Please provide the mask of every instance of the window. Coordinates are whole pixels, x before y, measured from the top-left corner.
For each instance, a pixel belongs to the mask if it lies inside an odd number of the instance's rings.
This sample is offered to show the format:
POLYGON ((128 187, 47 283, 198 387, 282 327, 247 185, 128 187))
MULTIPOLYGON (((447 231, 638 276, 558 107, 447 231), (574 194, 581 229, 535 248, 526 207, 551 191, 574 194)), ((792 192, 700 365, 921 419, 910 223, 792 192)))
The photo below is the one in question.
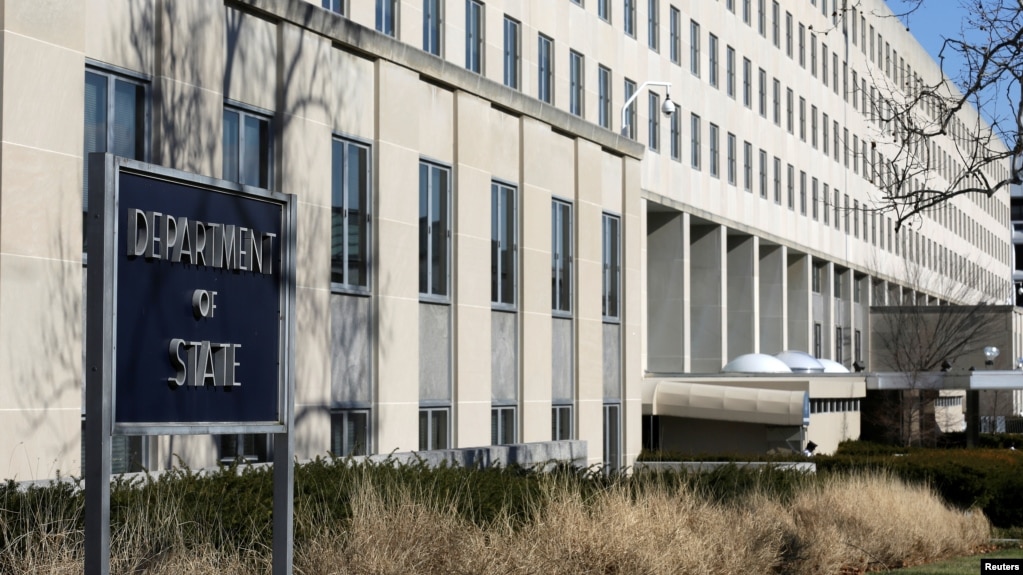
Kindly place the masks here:
POLYGON ((397 37, 397 26, 398 0, 376 0, 376 19, 375 17, 376 30, 386 35, 393 37, 397 37))
POLYGON ((621 275, 620 262, 620 220, 617 216, 603 214, 602 227, 603 231, 602 266, 603 271, 602 284, 602 312, 604 320, 618 320, 620 316, 620 279, 621 275))
POLYGON ((828 49, 827 44, 822 43, 822 47, 821 54, 822 52, 821 63, 821 77, 823 85, 828 86, 828 49))
MULTIPOLYGON (((708 80, 711 86, 716 87, 718 86, 718 40, 717 36, 713 34, 709 34, 708 39, 708 80)), ((730 46, 727 50, 731 51, 730 46)))
MULTIPOLYGON (((148 138, 148 109, 147 84, 138 81, 88 68, 85 72, 84 119, 84 142, 83 213, 88 209, 88 199, 85 190, 88 184, 88 154, 94 152, 109 152, 119 156, 140 160, 148 160, 147 142, 148 138)), ((84 241, 86 226, 83 226, 83 251, 85 247, 84 241)))
POLYGON ((449 295, 451 242, 450 211, 451 183, 449 168, 421 160, 420 164, 419 199, 419 289, 421 295, 446 299, 449 295))
POLYGON ((805 54, 805 27, 801 22, 798 26, 798 62, 801 67, 805 68, 806 63, 805 54))
POLYGON ((263 188, 269 187, 271 176, 270 118, 240 109, 225 106, 223 122, 223 179, 263 188))
POLYGON ((620 470, 621 462, 621 408, 620 404, 614 403, 615 404, 608 403, 603 406, 604 419, 603 456, 603 461, 606 472, 615 472, 620 470))
POLYGON ((648 42, 649 48, 655 51, 659 51, 659 0, 648 0, 648 42))
POLYGON ((658 151, 660 147, 659 145, 660 119, 660 103, 659 96, 653 92, 648 92, 648 146, 653 151, 658 151))
POLYGON ((776 125, 781 126, 781 93, 780 82, 777 78, 773 78, 773 120, 776 125))
MULTIPOLYGON (((483 4, 476 0, 466 0, 466 33, 465 66, 468 70, 478 73, 482 73, 482 64, 484 40, 483 35, 483 4)), ((507 37, 505 40, 507 45, 507 37)))
POLYGON ((742 0, 742 19, 745 24, 750 25, 751 23, 751 0, 742 0))
POLYGON ((369 256, 371 247, 370 220, 371 161, 370 148, 366 145, 346 139, 334 138, 332 145, 332 161, 331 260, 331 282, 345 287, 366 290, 369 286, 369 256))
POLYGON ((752 108, 752 65, 750 60, 746 58, 743 58, 743 103, 746 108, 752 108))
POLYGON ((811 267, 811 287, 812 293, 821 293, 821 284, 822 266, 816 265, 811 267))
POLYGON ((331 453, 338 457, 363 456, 371 454, 370 437, 370 413, 368 409, 345 409, 331 412, 331 453))
POLYGON ((790 210, 795 210, 795 185, 794 166, 791 164, 787 164, 787 205, 790 210))
POLYGON ((761 36, 766 38, 766 0, 758 0, 758 5, 757 24, 758 32, 761 36))
POLYGON ((671 114, 670 119, 670 152, 672 160, 681 161, 681 118, 676 105, 675 112, 671 114))
POLYGON ((514 307, 516 303, 517 275, 517 196, 515 187, 499 182, 492 182, 491 188, 492 224, 491 253, 492 303, 502 306, 514 307))
POLYGON ((714 177, 719 177, 719 130, 717 125, 711 123, 709 127, 710 162, 710 175, 714 177))
POLYGON ((814 350, 814 357, 820 358, 822 350, 822 325, 818 322, 814 322, 814 344, 813 342, 814 350))
POLYGON ((503 53, 504 67, 504 85, 514 89, 520 89, 520 51, 521 53, 520 23, 515 20, 505 17, 504 22, 504 49, 503 53))
MULTIPOLYGON (((637 106, 635 100, 629 104, 626 110, 625 119, 627 123, 627 127, 623 127, 623 131, 625 131, 625 135, 631 139, 635 140, 637 136, 637 130, 636 125, 637 121, 637 106)), ((636 94, 637 87, 636 83, 626 77, 624 85, 624 94, 626 102, 636 94)))
POLYGON ((760 68, 758 71, 758 109, 760 116, 766 118, 767 116, 767 77, 765 69, 760 68))
POLYGON ((671 63, 680 64, 681 52, 681 13, 676 7, 672 6, 669 12, 669 24, 670 44, 669 51, 671 63))
POLYGON ((840 197, 841 197, 839 189, 835 188, 833 192, 833 222, 835 229, 840 229, 840 197))
MULTIPOLYGON (((735 50, 730 46, 726 46, 726 94, 730 97, 735 98, 736 85, 735 58, 735 50)), ((716 77, 716 71, 712 72, 716 77)), ((713 85, 716 85, 716 79, 715 81, 713 85)))
POLYGON ((700 132, 701 128, 701 120, 699 116, 695 114, 691 114, 691 167, 698 170, 701 169, 701 156, 700 152, 701 140, 700 132))
POLYGON ((573 245, 572 241, 573 233, 572 205, 566 202, 558 200, 552 200, 552 227, 551 231, 552 241, 552 308, 554 312, 561 312, 567 314, 572 312, 573 278, 573 245))
POLYGON ((800 214, 805 216, 807 213, 807 175, 805 171, 800 171, 799 188, 799 198, 800 214))
POLYGON ((346 0, 322 0, 321 4, 323 8, 342 15, 346 14, 345 4, 346 0))
POLYGON ((552 408, 552 440, 555 441, 572 439, 573 433, 573 409, 572 405, 554 405, 552 408))
POLYGON ((538 38, 538 99, 548 104, 552 103, 553 97, 553 40, 550 38, 541 34, 538 38))
POLYGON ((569 112, 577 116, 582 116, 583 112, 583 71, 584 59, 582 55, 577 52, 570 50, 569 55, 570 95, 569 112))
POLYGON ((624 9, 623 18, 624 30, 627 35, 634 37, 636 36, 636 8, 635 4, 636 0, 624 0, 624 9))
POLYGON ((782 201, 782 179, 781 172, 782 164, 779 157, 775 156, 773 159, 774 169, 773 173, 774 175, 774 200, 775 204, 781 205, 782 201))
POLYGON ((842 327, 836 327, 835 354, 835 361, 839 363, 843 363, 843 332, 842 327))
POLYGON ((760 149, 759 152, 759 193, 761 198, 766 199, 768 196, 767 169, 768 171, 767 162, 767 154, 766 150, 760 149))
POLYGON ((818 146, 818 110, 816 106, 811 106, 811 115, 810 134, 811 146, 816 150, 818 146))
POLYGON ((700 75, 700 26, 698 22, 690 20, 690 61, 691 73, 699 78, 700 75))
POLYGON ((598 0, 597 4, 598 12, 598 16, 603 20, 610 23, 610 9, 609 4, 610 0, 598 0))
POLYGON ((830 214, 830 210, 828 205, 829 195, 829 186, 826 182, 823 185, 823 191, 821 200, 822 204, 823 222, 825 226, 829 226, 830 214))
POLYGON ((601 65, 598 68, 598 122, 600 126, 607 129, 611 129, 612 108, 611 93, 611 82, 612 75, 611 70, 601 65))
POLYGON ((786 28, 785 32, 786 34, 786 55, 791 59, 793 55, 793 20, 791 12, 786 12, 786 18, 785 22, 786 28))
POLYGON ((736 184, 736 136, 731 133, 727 133, 727 179, 729 184, 734 185, 736 184))
POLYGON ((449 407, 434 407, 432 408, 420 408, 419 413, 419 451, 448 449, 449 445, 449 407))
POLYGON ((825 113, 822 120, 822 149, 824 156, 829 156, 829 116, 825 113))
POLYGON ((423 0, 423 50, 433 55, 440 56, 441 52, 442 36, 442 25, 441 0, 423 0))
POLYGON ((812 194, 811 199, 811 205, 812 219, 815 221, 819 219, 819 203, 820 199, 819 194, 819 182, 817 178, 812 178, 811 185, 811 190, 812 194))
POLYGON ((786 124, 788 133, 794 134, 794 94, 792 89, 786 89, 786 124))
POLYGON ((816 35, 811 32, 810 37, 810 67, 811 73, 813 77, 817 77, 817 40, 816 35))
POLYGON ((804 97, 799 97, 799 136, 802 141, 806 142, 806 101, 804 97))
POLYGON ((220 462, 226 464, 237 462, 255 463, 269 461, 271 452, 268 434, 230 434, 219 436, 220 450, 220 462))
POLYGON ((753 161, 752 154, 752 145, 749 141, 744 142, 743 157, 744 164, 743 165, 744 170, 743 175, 743 186, 745 191, 752 192, 752 165, 753 161))
POLYGON ((516 406, 493 406, 491 412, 491 445, 504 445, 516 443, 517 439, 516 426, 517 428, 516 406))
POLYGON ((772 42, 776 48, 780 48, 780 8, 778 0, 772 0, 772 42))

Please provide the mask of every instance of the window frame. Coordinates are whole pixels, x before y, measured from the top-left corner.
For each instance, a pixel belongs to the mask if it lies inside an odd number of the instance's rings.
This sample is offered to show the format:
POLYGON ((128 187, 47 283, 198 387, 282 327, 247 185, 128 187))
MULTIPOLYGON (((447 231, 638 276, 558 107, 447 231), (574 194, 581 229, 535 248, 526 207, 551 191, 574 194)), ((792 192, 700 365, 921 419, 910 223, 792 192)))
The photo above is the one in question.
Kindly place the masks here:
POLYGON ((498 179, 492 179, 491 187, 491 308, 507 311, 516 311, 518 307, 519 271, 518 187, 510 182, 498 179), (508 237, 511 244, 510 251, 511 266, 509 270, 504 270, 503 258, 497 257, 503 248, 496 244, 504 237, 508 237), (510 301, 505 296, 504 283, 499 279, 505 271, 510 277, 510 301), (510 213, 505 213, 510 206, 510 213))
POLYGON ((484 74, 485 38, 485 6, 481 0, 466 0, 465 49, 465 69, 478 74, 484 74))
POLYGON ((581 53, 574 50, 569 50, 569 112, 578 117, 584 117, 585 74, 585 58, 581 53))
POLYGON ((399 0, 376 0, 375 28, 378 32, 397 39, 399 27, 399 15, 400 5, 399 0))
POLYGON ((538 74, 537 97, 539 100, 548 104, 553 104, 554 100, 554 40, 548 36, 538 32, 537 48, 538 50, 537 62, 538 74))
POLYGON ((575 434, 574 415, 574 403, 552 403, 552 429, 551 440, 555 441, 570 440, 574 439, 575 434), (559 433, 557 432, 564 429, 565 433, 559 433))
POLYGON ((493 403, 491 407, 491 445, 509 445, 517 443, 518 439, 518 408, 517 404, 511 403, 493 403), (510 435, 504 425, 510 421, 512 429, 510 435), (506 419, 508 413, 510 413, 510 418, 506 419))
POLYGON ((613 76, 611 69, 602 65, 598 65, 598 125, 608 130, 612 129, 613 108, 612 97, 613 90, 612 86, 613 76))
POLYGON ((330 409, 331 427, 331 440, 330 453, 335 457, 366 456, 373 454, 372 411, 370 407, 338 407, 330 409), (362 448, 363 452, 359 452, 359 445, 355 443, 353 452, 341 452, 342 446, 347 446, 351 444, 348 423, 353 415, 365 415, 365 425, 364 430, 366 443, 362 448))
POLYGON ((602 317, 603 323, 620 323, 621 319, 622 285, 621 262, 621 244, 622 238, 621 217, 612 213, 603 212, 602 217, 602 317))
POLYGON ((551 302, 552 316, 570 318, 574 315, 575 281, 574 261, 575 249, 574 243, 575 223, 574 205, 571 201, 552 196, 551 209, 551 240, 552 298, 551 302), (562 240, 567 239, 567 246, 562 240))
POLYGON ((372 292, 373 258, 373 213, 372 209, 373 195, 373 153, 371 143, 345 135, 335 134, 332 138, 332 162, 331 207, 334 211, 335 185, 340 181, 342 189, 338 190, 343 201, 341 205, 343 224, 342 238, 349 238, 349 203, 350 165, 348 161, 349 145, 365 149, 366 157, 365 190, 361 200, 364 230, 362 238, 365 243, 359 247, 365 256, 364 284, 353 283, 348 280, 349 261, 351 256, 348 242, 342 242, 342 282, 334 281, 335 274, 333 262, 334 244, 333 231, 334 225, 332 212, 331 267, 331 291, 338 293, 348 293, 366 295, 372 292), (334 172, 335 148, 338 144, 344 145, 344 164, 341 169, 343 173, 339 175, 334 172))
POLYGON ((420 208, 421 220, 420 224, 419 301, 449 304, 452 299, 452 268, 454 263, 452 259, 452 246, 453 170, 449 165, 422 157, 419 161, 420 173, 420 208), (434 192, 431 184, 426 191, 426 214, 423 215, 423 168, 430 170, 427 182, 432 183, 434 170, 447 173, 447 189, 442 191, 445 201, 445 213, 441 214, 444 234, 443 272, 444 277, 444 293, 434 292, 433 245, 431 238, 433 233, 432 226, 428 224, 425 234, 422 228, 425 222, 431 222, 433 218, 434 192), (427 291, 422 290, 424 278, 424 262, 425 264, 425 283, 427 291), (425 252, 423 243, 425 240, 425 252))
POLYGON ((444 17, 443 2, 440 0, 423 0, 423 10, 422 47, 423 51, 436 56, 442 57, 444 50, 444 35, 443 31, 444 25, 444 17))
POLYGON ((444 405, 421 405, 418 411, 419 432, 419 451, 429 451, 451 449, 452 410, 450 406, 444 405), (443 414, 445 419, 443 423, 444 441, 444 445, 438 446, 437 439, 434 435, 435 427, 434 421, 439 414, 443 414), (426 423, 425 428, 427 435, 424 439, 422 431, 424 430, 423 419, 426 415, 426 423))
POLYGON ((522 44, 521 35, 522 25, 518 20, 505 16, 503 20, 503 77, 505 86, 520 91, 522 87, 521 74, 521 48, 522 44))
MULTIPOLYGON (((274 126, 272 114, 248 105, 225 99, 222 112, 223 123, 222 136, 226 135, 227 125, 226 118, 227 114, 232 113, 238 116, 238 155, 236 168, 237 174, 233 177, 227 173, 227 161, 222 161, 221 172, 222 179, 265 189, 273 189, 274 175, 274 126), (264 150, 261 144, 259 152, 265 162, 265 173, 260 167, 259 182, 253 184, 245 180, 247 176, 243 173, 247 160, 246 153, 245 119, 252 118, 264 123, 266 141, 264 150)), ((222 159, 226 160, 228 152, 226 143, 222 138, 222 159)))

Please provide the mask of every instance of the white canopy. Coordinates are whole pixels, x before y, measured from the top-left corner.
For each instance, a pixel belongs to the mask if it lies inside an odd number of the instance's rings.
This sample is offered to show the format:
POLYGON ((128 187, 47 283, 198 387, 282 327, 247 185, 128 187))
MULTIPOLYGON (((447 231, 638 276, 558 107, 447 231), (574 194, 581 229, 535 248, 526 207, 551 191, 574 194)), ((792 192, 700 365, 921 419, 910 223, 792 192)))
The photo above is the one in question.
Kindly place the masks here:
POLYGON ((652 415, 660 415, 700 419, 757 423, 773 425, 803 425, 806 392, 679 382, 673 381, 661 381, 656 384, 653 395, 652 415))

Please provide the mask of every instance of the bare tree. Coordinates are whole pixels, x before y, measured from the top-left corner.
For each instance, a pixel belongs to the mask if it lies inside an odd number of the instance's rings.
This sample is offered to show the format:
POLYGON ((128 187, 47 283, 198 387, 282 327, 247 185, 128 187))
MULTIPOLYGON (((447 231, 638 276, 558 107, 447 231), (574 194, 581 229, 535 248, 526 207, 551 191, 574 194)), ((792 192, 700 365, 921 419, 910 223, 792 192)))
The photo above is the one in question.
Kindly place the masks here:
POLYGON ((950 274, 930 274, 920 266, 907 264, 906 274, 913 280, 911 284, 929 290, 928 294, 914 292, 871 309, 872 371, 897 373, 899 390, 872 392, 864 407, 864 437, 905 445, 932 444, 939 434, 935 405, 940 391, 934 386, 936 372, 952 370, 967 370, 982 354, 982 349, 1001 336, 997 316, 1005 314, 1006 307, 988 305, 978 298, 978 291, 968 277, 963 277, 966 268, 950 274))
MULTIPOLYGON (((879 189, 873 209, 892 214, 896 231, 915 216, 962 194, 981 194, 989 197, 1013 184, 1020 184, 1023 175, 1023 0, 961 0, 969 15, 958 36, 945 39, 938 58, 942 77, 930 77, 899 62, 879 62, 866 73, 870 91, 858 94, 871 127, 870 140, 853 153, 861 154, 870 179, 879 189)), ((851 20, 865 17, 860 22, 894 17, 911 23, 914 12, 943 9, 944 0, 889 0, 893 12, 867 9, 861 0, 834 0, 842 3, 835 13, 845 31, 855 27, 851 20)), ((861 90, 852 86, 853 98, 861 90)))

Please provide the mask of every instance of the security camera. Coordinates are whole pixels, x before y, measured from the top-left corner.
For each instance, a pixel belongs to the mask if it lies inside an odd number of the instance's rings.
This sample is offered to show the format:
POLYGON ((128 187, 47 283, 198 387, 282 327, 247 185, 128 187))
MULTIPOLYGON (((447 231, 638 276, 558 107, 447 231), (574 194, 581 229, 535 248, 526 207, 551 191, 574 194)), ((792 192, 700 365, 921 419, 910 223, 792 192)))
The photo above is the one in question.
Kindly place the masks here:
POLYGON ((661 111, 665 116, 670 117, 674 113, 676 109, 676 105, 670 98, 670 94, 665 96, 666 98, 661 107, 661 111))

